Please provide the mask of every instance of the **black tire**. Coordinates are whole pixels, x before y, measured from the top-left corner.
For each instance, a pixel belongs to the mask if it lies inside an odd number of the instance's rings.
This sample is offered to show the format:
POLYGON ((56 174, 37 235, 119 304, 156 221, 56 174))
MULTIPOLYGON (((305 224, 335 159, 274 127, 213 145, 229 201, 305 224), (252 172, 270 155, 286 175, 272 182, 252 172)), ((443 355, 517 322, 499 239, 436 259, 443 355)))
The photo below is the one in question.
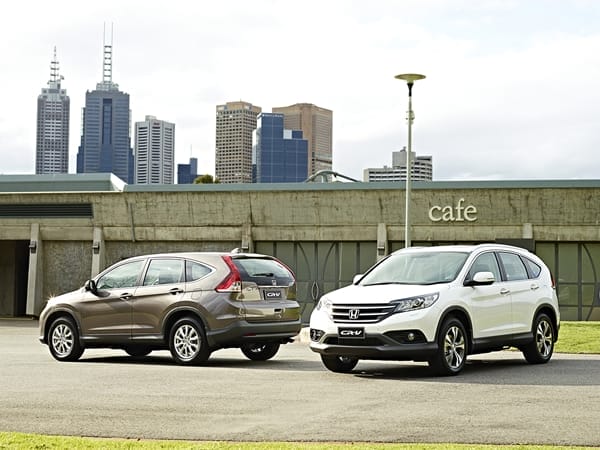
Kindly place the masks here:
POLYGON ((459 374, 463 369, 466 363, 468 352, 468 343, 466 328, 460 320, 454 317, 450 317, 444 321, 439 331, 438 338, 438 349, 436 355, 429 360, 429 366, 437 375, 446 376, 459 374))
POLYGON ((72 319, 65 317, 60 317, 51 324, 48 335, 48 346, 51 353, 54 358, 59 361, 77 361, 84 352, 84 347, 81 345, 77 328, 72 319))
POLYGON ((169 346, 172 356, 177 363, 184 365, 195 365, 206 361, 210 355, 210 352, 203 327, 197 319, 190 317, 185 317, 178 320, 171 329, 169 335, 169 346))
POLYGON ((360 359, 351 357, 343 356, 339 356, 321 355, 321 359, 326 368, 333 372, 342 373, 349 373, 355 368, 360 359))
POLYGON ((125 348, 124 349, 127 354, 133 357, 141 357, 146 356, 152 352, 152 348, 147 346, 137 345, 132 345, 134 346, 129 346, 125 348))
POLYGON ((249 343, 241 346, 241 350, 244 355, 249 359, 255 361, 265 361, 274 357, 277 353, 280 347, 280 343, 249 343))
POLYGON ((552 357, 554 346, 554 335, 555 335, 553 322, 548 315, 544 313, 540 313, 536 317, 532 326, 533 340, 530 344, 522 347, 522 352, 528 363, 535 364, 540 364, 547 363, 552 357))

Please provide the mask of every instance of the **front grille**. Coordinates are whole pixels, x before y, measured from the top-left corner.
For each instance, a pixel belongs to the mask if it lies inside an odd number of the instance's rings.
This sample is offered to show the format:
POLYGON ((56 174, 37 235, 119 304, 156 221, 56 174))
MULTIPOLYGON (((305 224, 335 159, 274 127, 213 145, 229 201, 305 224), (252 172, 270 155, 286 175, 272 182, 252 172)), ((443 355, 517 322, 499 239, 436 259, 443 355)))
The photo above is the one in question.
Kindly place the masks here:
POLYGON ((387 303, 385 304, 336 304, 332 305, 332 318, 335 323, 350 323, 354 324, 363 323, 375 323, 381 321, 392 313, 396 305, 387 303))

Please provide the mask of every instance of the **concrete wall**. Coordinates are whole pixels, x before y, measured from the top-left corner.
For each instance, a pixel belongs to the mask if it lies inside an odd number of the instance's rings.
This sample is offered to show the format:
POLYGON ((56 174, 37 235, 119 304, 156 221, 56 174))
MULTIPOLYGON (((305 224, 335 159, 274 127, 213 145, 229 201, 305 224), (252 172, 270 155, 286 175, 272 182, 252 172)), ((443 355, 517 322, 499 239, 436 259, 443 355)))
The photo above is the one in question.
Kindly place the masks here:
MULTIPOLYGON (((0 193, 0 204, 91 203, 94 217, 59 218, 37 217, 0 217, 0 246, 5 241, 38 239, 37 256, 30 261, 42 275, 40 280, 30 280, 27 311, 39 311, 46 296, 76 288, 94 273, 123 257, 154 252, 186 250, 229 250, 235 247, 253 248, 255 242, 373 242, 386 251, 404 239, 404 192, 402 188, 359 183, 339 183, 335 185, 289 185, 284 189, 271 190, 244 185, 235 191, 231 186, 198 187, 194 190, 172 191, 136 190, 121 192, 0 193)), ((600 208, 596 205, 600 192, 600 184, 589 187, 491 187, 485 188, 444 187, 443 183, 427 189, 417 183, 412 195, 412 244, 423 242, 475 242, 525 238, 538 241, 563 242, 600 242, 600 208)), ((0 280, 8 282, 9 271, 2 269, 0 280)), ((9 253, 9 247, 1 253, 0 267, 9 253)))

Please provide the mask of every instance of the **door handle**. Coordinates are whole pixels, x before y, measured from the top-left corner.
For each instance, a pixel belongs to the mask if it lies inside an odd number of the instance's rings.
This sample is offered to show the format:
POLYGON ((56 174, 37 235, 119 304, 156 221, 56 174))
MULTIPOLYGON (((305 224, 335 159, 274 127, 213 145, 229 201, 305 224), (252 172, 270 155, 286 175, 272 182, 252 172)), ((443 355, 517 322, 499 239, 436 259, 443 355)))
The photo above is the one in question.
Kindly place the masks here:
POLYGON ((500 294, 503 295, 505 295, 510 293, 510 290, 505 288, 503 288, 500 290, 500 294))
POLYGON ((132 294, 128 293, 124 293, 120 295, 119 298, 125 301, 130 300, 132 296, 132 294))
POLYGON ((170 292, 173 296, 174 295, 178 294, 183 293, 183 289, 179 288, 173 288, 169 290, 169 294, 170 292))
POLYGON ((536 290, 540 287, 536 284, 532 284, 530 288, 532 290, 536 290))

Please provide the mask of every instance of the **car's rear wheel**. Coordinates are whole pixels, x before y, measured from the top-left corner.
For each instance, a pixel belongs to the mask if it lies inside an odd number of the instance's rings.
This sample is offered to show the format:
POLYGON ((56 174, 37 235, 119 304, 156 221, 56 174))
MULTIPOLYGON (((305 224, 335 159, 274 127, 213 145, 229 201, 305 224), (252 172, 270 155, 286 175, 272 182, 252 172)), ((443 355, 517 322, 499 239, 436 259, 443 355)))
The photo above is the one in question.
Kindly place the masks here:
POLYGON ((429 365, 436 374, 441 375, 456 375, 462 371, 466 363, 468 350, 467 341, 467 335, 465 327, 459 319, 454 317, 450 317, 444 321, 440 329, 438 337, 438 349, 436 355, 429 360, 429 365))
POLYGON ((134 346, 129 346, 124 349, 127 354, 133 357, 141 357, 146 356, 152 352, 152 348, 147 346, 136 345, 134 346))
POLYGON ((171 329, 169 336, 169 346, 172 356, 177 363, 185 365, 192 365, 201 363, 206 361, 210 355, 210 352, 203 327, 196 318, 189 317, 185 317, 178 320, 171 329))
POLYGON ((74 361, 78 360, 85 350, 80 343, 77 328, 72 319, 65 317, 61 317, 54 320, 50 327, 48 337, 48 343, 49 349, 53 357, 60 361, 74 361))
POLYGON ((548 315, 540 312, 534 321, 532 329, 534 340, 530 343, 522 348, 523 355, 528 362, 534 364, 538 364, 547 363, 552 357, 554 345, 554 326, 552 321, 548 315))
POLYGON ((355 368, 360 359, 346 356, 341 356, 321 355, 322 361, 326 368, 333 372, 344 373, 349 373, 355 368))
POLYGON ((245 344, 241 346, 241 351, 248 359, 256 361, 265 361, 275 356, 278 351, 280 347, 280 343, 251 343, 249 344, 245 344))

